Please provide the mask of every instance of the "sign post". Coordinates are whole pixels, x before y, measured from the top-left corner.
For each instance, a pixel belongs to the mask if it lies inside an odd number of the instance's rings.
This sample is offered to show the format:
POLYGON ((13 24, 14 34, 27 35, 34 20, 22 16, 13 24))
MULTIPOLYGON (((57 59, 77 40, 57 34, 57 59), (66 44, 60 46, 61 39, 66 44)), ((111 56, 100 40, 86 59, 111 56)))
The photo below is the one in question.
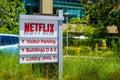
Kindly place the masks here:
MULTIPOLYGON (((63 50, 62 52, 62 48, 63 44, 62 46, 63 41, 61 40, 63 40, 62 31, 62 26, 63 22, 60 20, 58 21, 59 29, 59 34, 58 32, 59 36, 59 43, 61 43, 59 46, 59 59, 58 63, 59 71, 59 80, 62 80, 63 67, 62 54, 63 50)), ((59 11, 58 9, 57 14, 60 16, 58 17, 63 17, 63 11, 59 11)))
POLYGON ((61 10, 58 11, 58 16, 54 16, 32 15, 20 15, 20 28, 19 26, 20 34, 20 39, 19 46, 20 44, 19 62, 20 64, 35 63, 58 63, 59 69, 59 80, 63 79, 62 78, 62 24, 64 23, 62 23, 64 19, 63 15, 63 11, 61 10))

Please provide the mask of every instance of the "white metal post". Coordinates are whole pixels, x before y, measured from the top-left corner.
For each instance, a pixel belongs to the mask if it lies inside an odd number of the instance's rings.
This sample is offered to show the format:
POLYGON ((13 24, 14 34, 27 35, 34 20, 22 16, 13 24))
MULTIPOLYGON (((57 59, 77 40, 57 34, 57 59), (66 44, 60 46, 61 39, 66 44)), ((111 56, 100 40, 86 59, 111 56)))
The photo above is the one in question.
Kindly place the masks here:
MULTIPOLYGON (((59 73, 59 80, 62 80, 63 72, 63 66, 62 53, 62 47, 63 39, 62 35, 63 37, 62 32, 62 28, 63 20, 59 20, 58 22, 59 28, 58 27, 59 31, 58 29, 59 37, 59 44, 60 42, 59 47, 59 54, 58 52, 59 60, 58 58, 59 62, 58 60, 59 73)), ((59 17, 63 17, 63 10, 58 10, 57 13, 59 17)))

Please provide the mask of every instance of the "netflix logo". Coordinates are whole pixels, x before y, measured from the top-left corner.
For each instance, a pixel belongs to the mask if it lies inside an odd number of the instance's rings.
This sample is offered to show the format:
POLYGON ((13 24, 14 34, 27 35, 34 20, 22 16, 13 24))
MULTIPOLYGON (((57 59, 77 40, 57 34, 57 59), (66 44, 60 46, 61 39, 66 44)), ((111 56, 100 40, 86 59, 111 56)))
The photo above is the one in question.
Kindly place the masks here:
POLYGON ((24 32, 48 32, 46 33, 50 32, 48 33, 54 33, 54 24, 50 24, 40 23, 24 23, 24 32))

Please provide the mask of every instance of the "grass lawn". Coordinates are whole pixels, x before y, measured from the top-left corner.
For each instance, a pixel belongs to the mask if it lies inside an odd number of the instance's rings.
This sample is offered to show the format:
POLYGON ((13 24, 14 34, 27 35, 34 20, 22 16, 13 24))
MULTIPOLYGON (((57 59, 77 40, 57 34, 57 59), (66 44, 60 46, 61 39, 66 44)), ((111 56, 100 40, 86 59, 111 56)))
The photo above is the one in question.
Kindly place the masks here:
MULTIPOLYGON (((108 57, 108 58, 97 59, 97 58, 66 58, 63 59, 63 80, 120 80, 120 61, 117 61, 116 58, 112 57, 108 57)), ((32 69, 32 65, 30 64, 18 64, 19 60, 18 56, 17 56, 10 54, 0 53, 0 80, 48 80, 43 78, 41 73, 39 71, 39 67, 36 63, 35 68, 34 72, 32 69)), ((57 79, 53 79, 51 80, 55 80, 57 79)))
POLYGON ((116 59, 114 58, 105 58, 101 59, 91 58, 87 59, 89 58, 82 58, 78 59, 65 59, 64 62, 64 80, 120 80, 120 62, 116 61, 116 59))

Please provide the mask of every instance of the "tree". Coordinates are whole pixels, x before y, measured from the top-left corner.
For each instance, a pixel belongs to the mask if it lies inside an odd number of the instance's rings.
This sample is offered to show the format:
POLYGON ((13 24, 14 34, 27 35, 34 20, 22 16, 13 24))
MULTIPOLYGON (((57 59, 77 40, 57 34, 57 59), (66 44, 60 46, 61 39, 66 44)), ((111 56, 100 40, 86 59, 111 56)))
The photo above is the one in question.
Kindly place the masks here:
MULTIPOLYGON (((72 31, 73 33, 71 33, 71 34, 73 34, 72 36, 74 35, 74 36, 77 36, 77 35, 85 35, 86 36, 89 37, 89 38, 92 37, 93 33, 94 33, 94 27, 92 27, 91 25, 87 25, 88 22, 87 22, 88 16, 84 16, 81 20, 80 18, 72 18, 69 23, 70 23, 68 28, 69 31, 72 31), (76 24, 75 26, 74 24, 76 24), (69 27, 71 27, 69 28, 69 27)), ((66 32, 65 32, 66 33, 66 32)), ((70 34, 70 33, 69 33, 70 34)))
POLYGON ((96 34, 99 34, 99 37, 104 37, 105 35, 106 34, 103 35, 100 34, 102 33, 103 34, 103 31, 105 34, 106 30, 106 27, 109 25, 117 25, 115 26, 120 27, 120 11, 117 5, 116 6, 116 2, 115 4, 112 0, 81 0, 81 3, 83 3, 86 11, 86 15, 90 15, 90 17, 95 18, 97 18, 98 22, 98 24, 96 25, 92 25, 96 27, 96 30, 99 30, 96 32, 100 32, 96 34), (100 26, 101 25, 103 26, 100 26))
POLYGON ((21 14, 25 14, 26 11, 25 11, 23 3, 19 0, 4 0, 0 1, 0 22, 3 22, 4 24, 0 26, 0 29, 1 31, 0 32, 7 33, 13 33, 17 34, 19 30, 18 28, 19 24, 18 23, 19 19, 19 15, 21 14), (7 32, 3 31, 4 30, 3 27, 8 29, 5 30, 9 29, 8 30, 11 32, 7 32))
POLYGON ((71 18, 70 22, 68 23, 73 24, 87 24, 88 22, 88 16, 83 16, 85 17, 80 18, 82 19, 78 18, 71 18))

